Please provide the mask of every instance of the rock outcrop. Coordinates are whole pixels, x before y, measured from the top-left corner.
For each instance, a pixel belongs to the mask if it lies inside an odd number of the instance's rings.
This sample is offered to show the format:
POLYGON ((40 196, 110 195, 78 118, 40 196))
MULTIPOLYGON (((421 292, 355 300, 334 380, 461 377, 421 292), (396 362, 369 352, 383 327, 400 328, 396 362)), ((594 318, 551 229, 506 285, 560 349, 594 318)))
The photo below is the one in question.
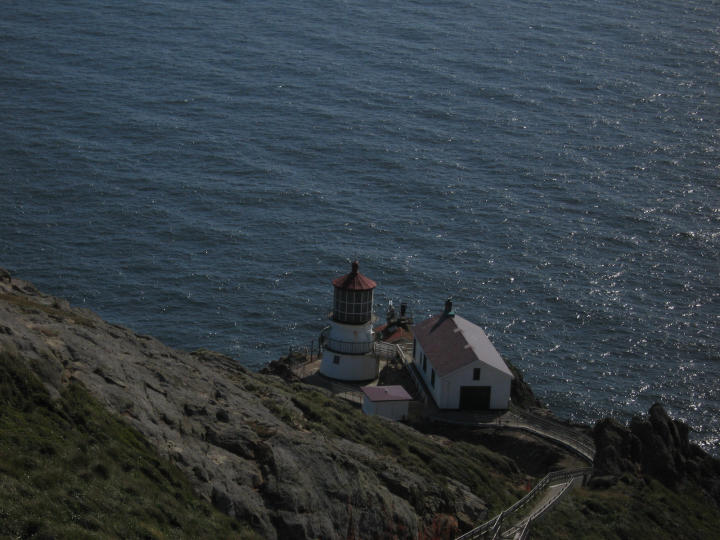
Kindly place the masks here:
MULTIPOLYGON (((436 473, 431 479, 416 472, 401 460, 344 438, 323 435, 309 429, 305 411, 298 407, 287 387, 291 384, 276 377, 250 373, 232 359, 209 351, 186 352, 173 350, 157 340, 106 322, 90 311, 70 307, 66 301, 40 293, 29 284, 0 270, 0 348, 24 359, 53 396, 72 381, 78 381, 111 410, 120 415, 190 476, 196 490, 224 512, 248 523, 265 538, 451 537, 458 531, 458 518, 477 523, 486 515, 486 504, 462 482, 436 473)), ((400 439, 411 440, 419 435, 409 428, 394 425, 382 428, 396 431, 400 439)), ((439 456, 443 454, 443 442, 437 442, 439 456)))
POLYGON ((513 404, 524 409, 530 410, 543 408, 542 404, 534 394, 529 384, 524 379, 521 371, 513 365, 508 363, 509 366, 513 375, 513 379, 511 383, 511 400, 513 404))
POLYGON ((682 422, 671 419, 661 405, 655 404, 650 409, 646 418, 635 417, 627 427, 610 418, 603 419, 596 424, 593 431, 596 449, 593 479, 591 485, 602 486, 613 483, 623 474, 644 475, 655 478, 670 488, 676 488, 689 482, 698 485, 720 504, 720 460, 707 454, 698 446, 689 442, 688 436, 689 432, 688 426, 682 422))

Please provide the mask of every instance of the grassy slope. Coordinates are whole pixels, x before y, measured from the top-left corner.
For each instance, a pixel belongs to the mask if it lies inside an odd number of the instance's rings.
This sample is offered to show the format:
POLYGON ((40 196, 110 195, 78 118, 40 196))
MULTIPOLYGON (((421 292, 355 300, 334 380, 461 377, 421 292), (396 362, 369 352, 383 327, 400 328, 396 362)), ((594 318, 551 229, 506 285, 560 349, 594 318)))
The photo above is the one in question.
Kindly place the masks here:
MULTIPOLYGON (((511 460, 489 450, 482 445, 445 439, 441 446, 430 437, 409 431, 401 431, 392 423, 373 417, 366 417, 354 406, 343 400, 331 398, 319 391, 298 384, 284 387, 289 399, 285 404, 266 398, 262 402, 289 425, 323 434, 329 437, 341 437, 368 446, 428 478, 446 476, 463 482, 489 503, 489 516, 493 516, 526 494, 517 487, 521 478, 511 460)), ((580 487, 533 526, 532 538, 544 539, 567 538, 628 539, 652 537, 658 540, 683 538, 716 539, 720 530, 720 510, 713 501, 692 487, 679 493, 668 489, 657 481, 628 478, 609 489, 590 490, 580 487)), ((270 395, 249 383, 246 388, 257 393, 259 398, 270 395)))
POLYGON ((52 403, 46 391, 21 360, 5 352, 0 352, 0 537, 106 538, 110 537, 161 538, 182 536, 222 538, 249 538, 254 536, 231 518, 220 513, 195 495, 181 472, 157 454, 141 436, 121 421, 113 417, 78 384, 71 384, 59 400, 52 403))
POLYGON ((715 539, 720 537, 720 509, 696 488, 690 487, 678 493, 667 488, 651 478, 647 481, 637 478, 624 477, 619 483, 611 488, 599 490, 579 489, 575 491, 548 514, 535 524, 532 530, 532 539, 619 539, 652 538, 656 540, 669 539, 715 539))
POLYGON ((454 479, 466 485, 477 495, 488 503, 491 513, 512 504, 523 493, 515 487, 521 485, 521 476, 514 462, 482 446, 468 443, 434 439, 413 430, 403 429, 395 423, 376 417, 368 417, 347 401, 330 397, 322 392, 296 383, 291 388, 290 399, 294 409, 301 411, 301 418, 288 407, 267 402, 263 403, 280 418, 293 427, 305 429, 330 437, 339 437, 364 445, 399 463, 404 467, 428 478, 434 478, 442 484, 444 477, 454 479))
MULTIPOLYGON (((191 537, 238 538, 254 537, 250 531, 194 495, 181 472, 159 457, 140 434, 109 414, 80 385, 70 385, 60 400, 52 403, 45 389, 17 357, 0 351, 0 537, 104 538, 109 537, 159 538, 184 536, 191 537)), ((442 443, 376 418, 367 417, 348 403, 302 385, 288 385, 273 379, 239 374, 247 390, 255 392, 260 400, 288 425, 331 437, 341 437, 366 445, 427 477, 452 477, 464 483, 490 504, 490 516, 513 502, 523 494, 513 487, 519 480, 513 462, 476 444, 446 441, 442 443)), ((629 480, 607 490, 577 490, 533 527, 533 538, 708 538, 716 538, 720 525, 720 509, 696 490, 674 493, 655 481, 629 480)))

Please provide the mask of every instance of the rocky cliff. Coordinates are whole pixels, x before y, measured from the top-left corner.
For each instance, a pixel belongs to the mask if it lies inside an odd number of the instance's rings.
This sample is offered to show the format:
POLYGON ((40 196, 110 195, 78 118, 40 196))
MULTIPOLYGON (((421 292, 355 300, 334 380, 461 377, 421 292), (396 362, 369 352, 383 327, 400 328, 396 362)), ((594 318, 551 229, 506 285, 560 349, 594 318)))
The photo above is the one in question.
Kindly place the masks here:
POLYGON ((350 538, 355 537, 448 538, 486 517, 489 503, 498 507, 516 499, 510 481, 517 471, 512 461, 478 447, 451 443, 448 439, 426 437, 407 427, 375 418, 366 418, 353 407, 315 388, 249 372, 230 358, 206 351, 186 352, 170 349, 157 340, 106 322, 88 310, 70 307, 66 301, 39 292, 33 286, 2 271, 0 275, 0 351, 22 359, 55 399, 71 382, 78 382, 110 410, 123 418, 191 478, 195 490, 219 509, 245 523, 265 538, 350 538))
POLYGON ((639 538, 715 540, 720 530, 720 461, 688 441, 688 428, 685 424, 671 419, 660 405, 655 404, 646 415, 635 417, 627 426, 609 418, 598 421, 593 429, 596 450, 593 475, 587 488, 579 488, 554 508, 551 514, 533 527, 532 538, 582 538, 629 539, 639 538))
MULTIPOLYGON (((0 535, 39 536, 49 527, 53 537, 75 537, 77 530, 96 538, 105 535, 161 537, 216 531, 218 536, 248 538, 452 538, 517 501, 531 474, 538 477, 567 459, 549 443, 521 434, 432 426, 426 435, 400 424, 362 415, 356 406, 293 379, 282 364, 279 376, 250 373, 230 358, 207 351, 184 352, 170 349, 152 337, 140 335, 44 293, 0 270, 0 452, 33 453, 0 458, 0 535), (54 506, 41 501, 52 483, 58 496, 68 499, 50 527, 35 516, 24 516, 29 497, 41 500, 39 514, 54 506), (223 514, 191 501, 177 475, 189 479, 193 490, 223 514), (115 518, 105 529, 98 508, 115 518), (22 424, 33 421, 43 424, 33 433, 22 424), (103 417, 99 410, 111 412, 120 422, 103 417), (134 428, 131 434, 115 424, 134 428)), ((720 524, 720 462, 688 442, 688 427, 669 418, 662 408, 655 405, 646 418, 636 418, 628 427, 606 418, 593 428, 597 452, 592 489, 578 489, 532 530, 535 538, 578 537, 578 532, 593 532, 597 538, 633 538, 646 533, 658 538, 714 538, 720 524)), ((531 409, 540 405, 519 377, 513 400, 531 409)))
POLYGON ((602 486, 616 482, 623 474, 653 477, 669 488, 676 489, 689 484, 700 487, 720 505, 720 460, 709 455, 696 445, 689 442, 689 427, 682 422, 671 419, 660 404, 655 404, 650 409, 646 417, 635 416, 627 427, 612 419, 606 418, 598 422, 593 430, 596 447, 594 475, 591 485, 602 486))

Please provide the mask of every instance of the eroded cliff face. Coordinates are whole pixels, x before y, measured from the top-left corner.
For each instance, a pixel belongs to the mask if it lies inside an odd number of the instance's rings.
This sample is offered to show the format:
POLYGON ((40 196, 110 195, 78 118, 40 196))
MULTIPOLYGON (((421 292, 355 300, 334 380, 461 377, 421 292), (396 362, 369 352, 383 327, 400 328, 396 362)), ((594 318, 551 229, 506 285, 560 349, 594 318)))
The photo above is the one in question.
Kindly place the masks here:
MULTIPOLYGON (((40 293, 31 285, 0 270, 0 348, 24 359, 53 396, 73 379, 80 382, 110 410, 123 417, 190 477, 196 490, 224 512, 246 522, 266 538, 452 537, 458 530, 458 518, 465 527, 486 517, 486 504, 476 494, 480 488, 476 485, 471 489, 441 461, 449 449, 449 441, 433 441, 407 427, 365 417, 316 390, 289 384, 278 378, 248 372, 229 357, 205 351, 190 353, 171 349, 155 339, 106 322, 90 311, 70 307, 66 301, 40 293), (402 457, 313 428, 323 421, 312 416, 312 400, 321 400, 326 410, 338 409, 342 415, 357 415, 358 429, 367 430, 369 439, 376 428, 406 441, 421 440, 425 461, 413 454, 402 457), (417 472, 429 462, 435 462, 437 473, 417 472)), ((512 463, 503 466, 512 472, 512 463)))

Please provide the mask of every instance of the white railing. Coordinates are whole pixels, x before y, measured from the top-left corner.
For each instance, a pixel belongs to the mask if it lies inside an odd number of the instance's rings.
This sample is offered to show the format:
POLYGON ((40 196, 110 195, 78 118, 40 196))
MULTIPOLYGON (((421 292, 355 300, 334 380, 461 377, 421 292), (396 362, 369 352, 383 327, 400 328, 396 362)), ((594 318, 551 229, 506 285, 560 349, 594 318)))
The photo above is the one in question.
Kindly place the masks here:
MULTIPOLYGON (((537 519, 554 505, 566 492, 576 479, 583 478, 592 472, 592 468, 551 472, 538 482, 534 488, 524 497, 508 508, 490 520, 456 538, 456 540, 467 540, 480 538, 484 536, 495 538, 500 534, 502 524, 529 504, 552 482, 566 482, 567 484, 558 494, 539 508, 533 510, 527 522, 537 519)), ((522 527, 527 526, 523 522, 522 527)))
POLYGON ((373 346, 373 350, 376 356, 383 359, 390 360, 397 359, 401 352, 398 346, 386 342, 380 341, 376 341, 373 346))
POLYGON ((518 426, 553 439, 572 449, 582 456, 590 463, 594 461, 595 448, 594 443, 590 437, 575 432, 567 426, 561 423, 540 416, 529 412, 513 408, 512 412, 517 418, 516 422, 518 426))
POLYGON ((324 342, 324 347, 331 352, 346 354, 365 354, 370 352, 373 347, 373 341, 359 342, 349 342, 328 338, 324 342))
POLYGON ((412 360, 408 361, 408 352, 400 346, 396 345, 398 356, 408 372, 409 372, 417 389, 417 391, 422 401, 426 404, 428 403, 428 396, 425 390, 425 387, 414 366, 412 360))

